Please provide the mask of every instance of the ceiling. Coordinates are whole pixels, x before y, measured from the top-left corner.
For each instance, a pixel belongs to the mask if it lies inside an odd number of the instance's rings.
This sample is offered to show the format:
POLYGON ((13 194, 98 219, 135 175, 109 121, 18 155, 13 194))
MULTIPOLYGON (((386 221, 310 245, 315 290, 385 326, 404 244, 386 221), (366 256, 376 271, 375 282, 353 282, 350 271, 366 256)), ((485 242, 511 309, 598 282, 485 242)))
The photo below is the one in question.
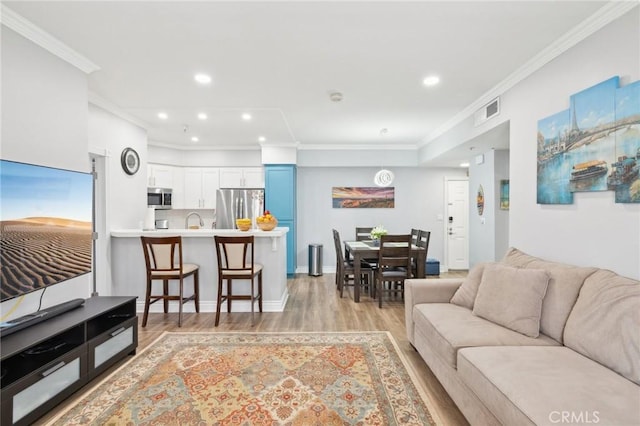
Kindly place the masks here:
MULTIPOLYGON (((409 1, 314 1, 233 1, 156 1, 70 1, 6 1, 2 3, 100 67, 87 76, 91 96, 134 118, 147 129, 150 144, 190 149, 230 148, 247 149, 259 147, 259 136, 265 137, 263 144, 296 144, 301 148, 412 148, 428 143, 432 134, 554 42, 606 4, 601 1, 409 1), (440 84, 429 88, 422 84, 424 77, 435 74, 441 78, 440 84), (213 81, 203 86, 194 82, 195 73, 207 73, 213 81), (342 92, 342 102, 330 101, 331 92, 342 92), (206 121, 196 118, 199 112, 207 113, 206 121), (241 113, 250 113, 252 120, 242 120, 241 113), (158 112, 166 112, 167 120, 158 119, 158 112)), ((454 151, 447 160, 459 161, 454 151)))

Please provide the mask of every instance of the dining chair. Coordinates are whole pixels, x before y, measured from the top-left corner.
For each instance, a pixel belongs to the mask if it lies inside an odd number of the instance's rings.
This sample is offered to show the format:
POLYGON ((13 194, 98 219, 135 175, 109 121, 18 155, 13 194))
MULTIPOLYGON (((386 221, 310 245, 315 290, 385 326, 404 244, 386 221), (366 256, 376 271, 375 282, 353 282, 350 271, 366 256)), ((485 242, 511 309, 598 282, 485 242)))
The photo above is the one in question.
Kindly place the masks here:
MULTIPOLYGON (((333 235, 337 261, 336 264, 337 268, 336 271, 337 287, 340 292, 340 297, 343 298, 344 287, 349 285, 354 286, 356 281, 354 278, 355 270, 353 263, 347 259, 345 259, 343 252, 339 232, 333 228, 333 235)), ((360 269, 362 274, 366 279, 362 280, 362 286, 367 288, 371 291, 370 287, 373 283, 372 270, 371 266, 367 263, 363 262, 360 269)))
POLYGON ((262 298, 262 275, 263 265, 254 262, 254 236, 214 236, 217 255, 218 273, 218 287, 215 326, 219 325, 221 306, 225 300, 227 304, 227 313, 231 312, 232 300, 249 300, 251 305, 252 321, 253 322, 256 301, 258 302, 259 312, 263 313, 262 298), (250 280, 250 294, 233 294, 233 280, 250 280), (226 292, 223 293, 223 285, 226 280, 226 292), (257 277, 257 293, 255 286, 255 277, 257 277))
POLYGON ((370 234, 373 228, 374 227, 356 227, 355 234, 356 241, 371 240, 371 238, 370 234))
POLYGON ((404 283, 405 279, 410 278, 411 270, 411 234, 402 235, 385 235, 381 236, 378 260, 375 270, 375 279, 376 283, 374 293, 374 297, 378 298, 379 307, 382 308, 382 300, 383 292, 396 294, 399 292, 404 299, 404 283), (388 288, 384 287, 385 282, 389 284, 388 288))
MULTIPOLYGON (((430 231, 419 230, 419 235, 416 243, 414 244, 417 246, 425 249, 425 260, 427 257, 430 238, 430 231)), ((417 276, 417 266, 416 259, 412 257, 412 276, 417 276)))
POLYGON ((178 301, 179 310, 178 319, 178 326, 181 327, 182 323, 183 304, 191 300, 195 301, 195 310, 199 313, 199 265, 183 263, 182 240, 181 236, 155 237, 140 236, 143 247, 147 277, 145 302, 142 327, 146 327, 150 305, 160 300, 164 303, 164 313, 168 312, 169 301, 173 300, 178 301), (189 297, 184 297, 184 279, 192 275, 194 293, 189 297), (152 282, 159 279, 163 282, 162 294, 152 294, 152 282), (179 280, 178 295, 169 294, 169 280, 179 280))
POLYGON ((421 231, 418 229, 412 228, 414 229, 411 229, 412 244, 414 245, 418 245, 417 244, 420 234, 421 231))

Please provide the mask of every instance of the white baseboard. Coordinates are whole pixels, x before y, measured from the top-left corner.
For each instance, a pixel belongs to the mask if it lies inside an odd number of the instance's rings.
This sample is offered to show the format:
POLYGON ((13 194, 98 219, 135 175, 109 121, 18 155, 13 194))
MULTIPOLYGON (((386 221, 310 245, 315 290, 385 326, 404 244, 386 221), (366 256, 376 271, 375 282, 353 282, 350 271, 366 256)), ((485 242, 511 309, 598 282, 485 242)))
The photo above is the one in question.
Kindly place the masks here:
MULTIPOLYGON (((263 312, 283 312, 289 296, 287 289, 280 300, 263 300, 263 312)), ((251 305, 250 301, 241 300, 232 302, 232 312, 251 312, 251 305)), ((206 301, 200 300, 200 313, 211 313, 216 312, 216 301, 206 301)), ((149 313, 163 313, 163 305, 160 300, 150 306, 149 313)), ((193 302, 187 302, 183 307, 183 312, 190 313, 195 313, 195 306, 193 302)), ((144 313, 144 300, 137 300, 136 305, 137 313, 144 313)), ((169 312, 178 312, 178 305, 176 301, 169 301, 169 312)), ((226 312, 226 301, 222 307, 222 312, 226 312)), ((258 309, 256 305, 255 309, 258 309)))

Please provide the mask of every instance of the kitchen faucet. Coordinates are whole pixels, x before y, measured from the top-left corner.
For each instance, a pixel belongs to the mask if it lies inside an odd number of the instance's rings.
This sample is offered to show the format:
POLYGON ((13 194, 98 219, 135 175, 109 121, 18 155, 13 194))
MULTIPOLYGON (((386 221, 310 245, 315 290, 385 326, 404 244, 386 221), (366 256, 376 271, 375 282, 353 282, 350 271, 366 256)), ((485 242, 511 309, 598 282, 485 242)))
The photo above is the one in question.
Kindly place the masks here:
POLYGON ((204 222, 200 215, 196 212, 189 212, 185 219, 185 229, 189 229, 189 224, 188 226, 189 218, 193 215, 198 216, 200 228, 204 226, 204 222))

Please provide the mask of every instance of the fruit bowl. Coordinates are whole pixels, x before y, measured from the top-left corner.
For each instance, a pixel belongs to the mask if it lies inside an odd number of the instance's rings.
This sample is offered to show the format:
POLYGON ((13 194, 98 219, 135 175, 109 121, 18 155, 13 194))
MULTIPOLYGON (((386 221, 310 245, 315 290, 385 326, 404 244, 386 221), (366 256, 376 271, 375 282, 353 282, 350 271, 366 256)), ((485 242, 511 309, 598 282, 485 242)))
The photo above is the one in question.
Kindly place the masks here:
POLYGON ((251 219, 246 218, 236 219, 236 224, 239 230, 242 231, 248 231, 251 227, 252 224, 251 219))
POLYGON ((275 216, 270 213, 269 210, 265 210, 263 215, 256 217, 256 223, 259 228, 264 231, 271 231, 276 227, 278 222, 275 216))
POLYGON ((257 224, 260 229, 264 231, 270 231, 277 227, 278 222, 276 218, 272 218, 271 220, 267 221, 258 221, 257 224))

